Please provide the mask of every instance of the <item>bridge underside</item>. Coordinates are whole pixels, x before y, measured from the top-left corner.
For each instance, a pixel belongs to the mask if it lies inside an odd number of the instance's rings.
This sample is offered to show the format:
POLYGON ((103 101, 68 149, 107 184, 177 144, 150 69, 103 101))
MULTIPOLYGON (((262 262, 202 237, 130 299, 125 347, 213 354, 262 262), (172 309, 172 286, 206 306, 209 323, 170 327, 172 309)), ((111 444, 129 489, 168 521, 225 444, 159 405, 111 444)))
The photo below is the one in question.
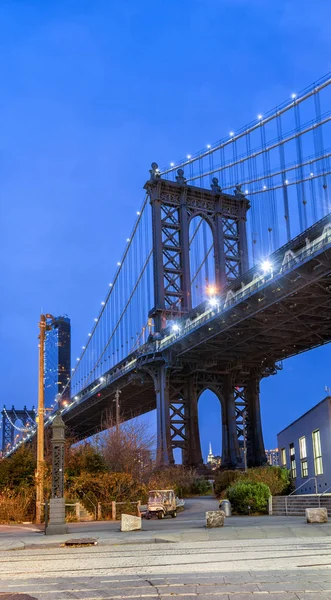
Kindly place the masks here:
POLYGON ((223 467, 243 467, 243 447, 244 432, 247 440, 247 462, 249 466, 264 464, 265 458, 259 404, 259 383, 261 378, 276 373, 275 363, 289 357, 331 341, 331 251, 329 248, 280 275, 266 278, 265 285, 247 298, 225 310, 212 312, 208 321, 174 341, 170 347, 158 352, 154 350, 136 362, 135 368, 64 414, 65 422, 81 439, 105 428, 108 416, 114 423, 115 413, 114 393, 117 388, 121 388, 121 415, 126 420, 157 408, 158 445, 159 459, 165 464, 173 462, 173 450, 180 447, 184 464, 199 466, 202 460, 199 438, 197 404, 199 396, 205 388, 216 392, 222 405, 222 421, 223 467))

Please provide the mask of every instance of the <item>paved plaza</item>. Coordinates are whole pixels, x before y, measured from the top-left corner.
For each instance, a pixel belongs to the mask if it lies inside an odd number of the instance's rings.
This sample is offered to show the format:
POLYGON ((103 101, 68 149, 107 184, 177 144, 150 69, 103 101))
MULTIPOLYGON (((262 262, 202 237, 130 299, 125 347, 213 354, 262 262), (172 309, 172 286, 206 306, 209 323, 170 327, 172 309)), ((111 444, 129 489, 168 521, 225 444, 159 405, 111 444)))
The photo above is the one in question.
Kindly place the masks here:
POLYGON ((0 526, 0 592, 4 594, 0 600, 14 600, 16 593, 19 600, 28 600, 27 596, 41 600, 66 600, 149 599, 168 600, 172 599, 271 600, 331 600, 331 524, 307 525, 302 517, 230 517, 223 528, 207 530, 204 526, 204 511, 218 507, 214 498, 188 499, 185 511, 175 519, 143 521, 143 531, 122 534, 119 530, 119 523, 105 522, 69 524, 69 534, 62 536, 45 536, 35 525, 17 526, 0 526), (97 540, 98 546, 66 548, 61 544, 68 539, 79 539, 89 536, 97 540))

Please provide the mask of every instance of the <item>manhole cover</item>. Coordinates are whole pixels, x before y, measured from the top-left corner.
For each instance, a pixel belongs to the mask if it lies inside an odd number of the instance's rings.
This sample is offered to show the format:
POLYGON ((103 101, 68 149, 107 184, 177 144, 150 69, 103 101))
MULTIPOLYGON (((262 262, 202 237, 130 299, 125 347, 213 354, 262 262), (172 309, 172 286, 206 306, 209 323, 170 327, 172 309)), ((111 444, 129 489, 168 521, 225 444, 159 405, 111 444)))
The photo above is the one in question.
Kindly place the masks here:
POLYGON ((80 539, 72 539, 68 540, 62 544, 62 546, 71 547, 77 547, 92 546, 97 545, 97 540, 93 538, 82 538, 80 539))

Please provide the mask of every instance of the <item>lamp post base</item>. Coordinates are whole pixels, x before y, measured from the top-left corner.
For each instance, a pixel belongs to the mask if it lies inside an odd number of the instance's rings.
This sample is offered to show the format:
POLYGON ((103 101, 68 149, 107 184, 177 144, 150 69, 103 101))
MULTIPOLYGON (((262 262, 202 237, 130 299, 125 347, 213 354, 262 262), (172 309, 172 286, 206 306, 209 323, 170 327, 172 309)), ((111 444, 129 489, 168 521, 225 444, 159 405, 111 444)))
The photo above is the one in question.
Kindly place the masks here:
POLYGON ((46 535, 59 535, 67 533, 67 526, 65 522, 65 498, 52 498, 50 501, 50 517, 49 524, 46 529, 46 535))

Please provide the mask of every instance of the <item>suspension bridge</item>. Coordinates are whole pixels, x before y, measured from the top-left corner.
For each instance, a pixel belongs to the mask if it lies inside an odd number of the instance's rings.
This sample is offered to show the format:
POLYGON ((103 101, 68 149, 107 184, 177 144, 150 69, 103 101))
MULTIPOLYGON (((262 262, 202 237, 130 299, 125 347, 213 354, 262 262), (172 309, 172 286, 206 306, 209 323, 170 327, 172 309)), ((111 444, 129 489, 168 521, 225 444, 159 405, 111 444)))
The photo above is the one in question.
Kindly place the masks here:
MULTIPOLYGON (((63 395, 71 389, 70 400, 61 410, 63 419, 80 440, 101 430, 105 425, 105 415, 115 416, 114 394, 120 391, 121 415, 127 420, 157 408, 157 452, 160 463, 173 464, 173 451, 180 448, 183 464, 198 466, 202 464, 199 436, 197 403, 200 395, 207 388, 214 391, 222 404, 222 465, 234 468, 242 466, 241 441, 246 433, 248 466, 262 465, 265 459, 260 410, 259 385, 262 378, 276 374, 284 359, 329 342, 331 338, 331 279, 330 166, 331 74, 298 93, 292 93, 287 101, 265 114, 259 114, 247 127, 231 131, 220 141, 163 168, 153 162, 145 187, 145 197, 113 280, 108 288, 63 395)), ((5 448, 7 455, 32 438, 36 431, 34 426, 25 429, 21 438, 5 448)), ((44 417, 46 426, 53 422, 54 412, 44 417)))

